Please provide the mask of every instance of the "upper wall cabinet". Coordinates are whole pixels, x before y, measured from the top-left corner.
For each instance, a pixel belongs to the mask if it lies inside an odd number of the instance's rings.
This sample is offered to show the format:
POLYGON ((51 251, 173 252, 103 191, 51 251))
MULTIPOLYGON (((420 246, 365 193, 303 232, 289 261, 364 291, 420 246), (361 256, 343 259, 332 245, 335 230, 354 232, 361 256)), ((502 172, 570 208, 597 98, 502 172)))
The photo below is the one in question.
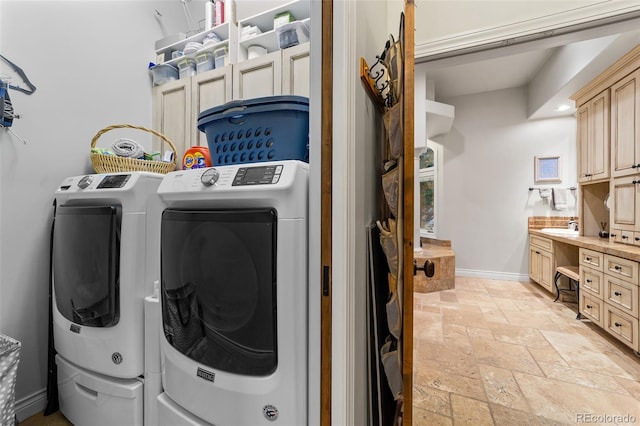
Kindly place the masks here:
POLYGON ((612 177, 618 177, 633 174, 640 173, 640 70, 637 70, 616 83, 611 87, 611 141, 612 163, 612 177))
POLYGON ((600 93, 583 105, 579 107, 576 115, 577 119, 577 140, 578 162, 578 182, 585 182, 608 178, 609 174, 609 91, 608 89, 600 93))
MULTIPOLYGON (((176 157, 179 164, 184 153, 189 147, 199 145, 207 146, 205 135, 197 130, 197 120, 200 112, 232 100, 232 68, 229 66, 202 73, 190 78, 185 78, 154 87, 153 94, 153 122, 154 128, 169 138, 176 147, 176 157)), ((165 151, 165 147, 160 147, 161 151, 165 151)))
MULTIPOLYGON (((237 25, 231 21, 156 51, 159 58, 169 58, 174 50, 182 50, 191 42, 201 42, 207 39, 209 33, 214 33, 222 41, 215 43, 208 42, 206 47, 185 57, 198 60, 204 52, 226 52, 228 58, 218 67, 157 86, 153 90, 153 127, 171 139, 176 147, 176 156, 179 163, 189 146, 207 146, 206 136, 197 130, 197 120, 201 112, 234 99, 243 99, 279 95, 296 95, 308 97, 310 92, 310 43, 304 29, 309 29, 309 0, 296 0, 239 21, 237 25), (276 19, 304 21, 282 28, 290 28, 281 43, 279 31, 274 29, 276 19)), ((176 65, 181 63, 181 59, 170 59, 164 63, 176 65)), ((168 148, 160 146, 161 152, 168 148)))
POLYGON ((583 196, 581 200, 580 211, 582 235, 593 236, 600 230, 608 230, 610 241, 617 243, 634 244, 640 245, 640 44, 604 71, 587 85, 571 97, 577 104, 577 121, 578 178, 583 196), (601 209, 592 209, 597 204, 606 205, 608 211, 601 209), (600 201, 593 197, 601 197, 600 201))

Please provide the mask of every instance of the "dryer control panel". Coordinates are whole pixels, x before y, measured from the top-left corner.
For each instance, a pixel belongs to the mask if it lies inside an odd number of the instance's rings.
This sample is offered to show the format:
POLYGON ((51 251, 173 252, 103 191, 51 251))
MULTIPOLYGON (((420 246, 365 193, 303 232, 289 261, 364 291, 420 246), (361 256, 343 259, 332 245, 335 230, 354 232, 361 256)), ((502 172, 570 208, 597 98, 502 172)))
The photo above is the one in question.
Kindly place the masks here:
POLYGON ((245 167, 239 168, 232 183, 233 186, 254 185, 275 184, 279 181, 283 168, 282 163, 277 165, 245 167))

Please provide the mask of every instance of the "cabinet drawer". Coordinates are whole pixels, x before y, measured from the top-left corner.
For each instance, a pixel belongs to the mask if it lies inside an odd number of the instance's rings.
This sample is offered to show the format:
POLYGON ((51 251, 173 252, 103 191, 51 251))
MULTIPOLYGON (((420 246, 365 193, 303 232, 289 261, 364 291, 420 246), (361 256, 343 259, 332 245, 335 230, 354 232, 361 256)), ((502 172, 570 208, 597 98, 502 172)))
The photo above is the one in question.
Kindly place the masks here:
POLYGON ((541 249, 549 252, 553 252, 553 240, 548 239, 543 237, 540 237, 536 235, 530 235, 530 244, 540 248, 541 249))
POLYGON ((579 312, 587 318, 596 324, 601 327, 603 326, 603 301, 591 295, 590 293, 580 292, 579 308, 579 312))
POLYGON ((593 251, 588 249, 580 248, 579 251, 579 261, 580 265, 583 265, 594 269, 599 271, 603 271, 604 258, 604 254, 599 252, 593 251))
POLYGON ((638 317, 638 286, 606 275, 605 277, 604 300, 606 302, 610 305, 618 308, 622 311, 636 318, 638 317))
POLYGON ((581 291, 585 290, 592 294, 593 297, 597 297, 599 299, 603 299, 603 286, 604 276, 603 272, 581 266, 580 269, 580 281, 579 285, 581 291))
POLYGON ((604 321, 604 329, 607 331, 619 340, 636 351, 638 351, 638 320, 614 307, 605 302, 604 307, 605 314, 604 321))
POLYGON ((625 230, 617 230, 616 229, 614 239, 613 237, 614 242, 626 244, 633 244, 633 242, 634 232, 625 230))
POLYGON ((607 274, 637 285, 638 283, 638 263, 636 262, 609 255, 605 255, 604 271, 607 274))

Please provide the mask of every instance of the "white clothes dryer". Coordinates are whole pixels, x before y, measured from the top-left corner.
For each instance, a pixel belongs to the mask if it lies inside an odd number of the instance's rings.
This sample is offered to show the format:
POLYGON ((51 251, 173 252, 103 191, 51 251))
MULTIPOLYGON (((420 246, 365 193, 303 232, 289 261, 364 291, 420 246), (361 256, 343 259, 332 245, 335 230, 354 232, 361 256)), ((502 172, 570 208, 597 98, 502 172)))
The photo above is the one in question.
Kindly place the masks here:
POLYGON ((171 419, 182 419, 190 424, 247 425, 307 425, 308 342, 307 335, 308 273, 307 265, 308 249, 308 164, 298 161, 289 160, 172 172, 166 175, 157 191, 164 205, 161 222, 161 294, 162 316, 161 345, 163 394, 158 399, 160 424, 171 419))
POLYGON ((61 410, 74 424, 96 424, 97 418, 104 424, 123 421, 123 413, 127 413, 125 423, 130 424, 142 424, 142 385, 145 369, 144 298, 152 293, 153 281, 147 278, 147 207, 150 200, 157 199, 157 189, 164 175, 145 172, 84 175, 66 178, 55 192, 56 205, 53 236, 52 268, 53 326, 61 410))

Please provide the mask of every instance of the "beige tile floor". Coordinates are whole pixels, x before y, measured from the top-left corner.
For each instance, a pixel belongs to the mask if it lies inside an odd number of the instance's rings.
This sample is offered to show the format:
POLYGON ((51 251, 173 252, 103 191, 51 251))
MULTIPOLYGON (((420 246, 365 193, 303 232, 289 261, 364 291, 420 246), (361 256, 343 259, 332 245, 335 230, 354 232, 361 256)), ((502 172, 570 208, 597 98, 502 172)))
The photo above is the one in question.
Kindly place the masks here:
POLYGON ((456 289, 426 294, 415 293, 414 324, 414 373, 413 426, 462 425, 507 425, 612 424, 640 424, 640 357, 587 320, 576 320, 577 304, 553 302, 554 296, 532 283, 456 277, 456 289))

